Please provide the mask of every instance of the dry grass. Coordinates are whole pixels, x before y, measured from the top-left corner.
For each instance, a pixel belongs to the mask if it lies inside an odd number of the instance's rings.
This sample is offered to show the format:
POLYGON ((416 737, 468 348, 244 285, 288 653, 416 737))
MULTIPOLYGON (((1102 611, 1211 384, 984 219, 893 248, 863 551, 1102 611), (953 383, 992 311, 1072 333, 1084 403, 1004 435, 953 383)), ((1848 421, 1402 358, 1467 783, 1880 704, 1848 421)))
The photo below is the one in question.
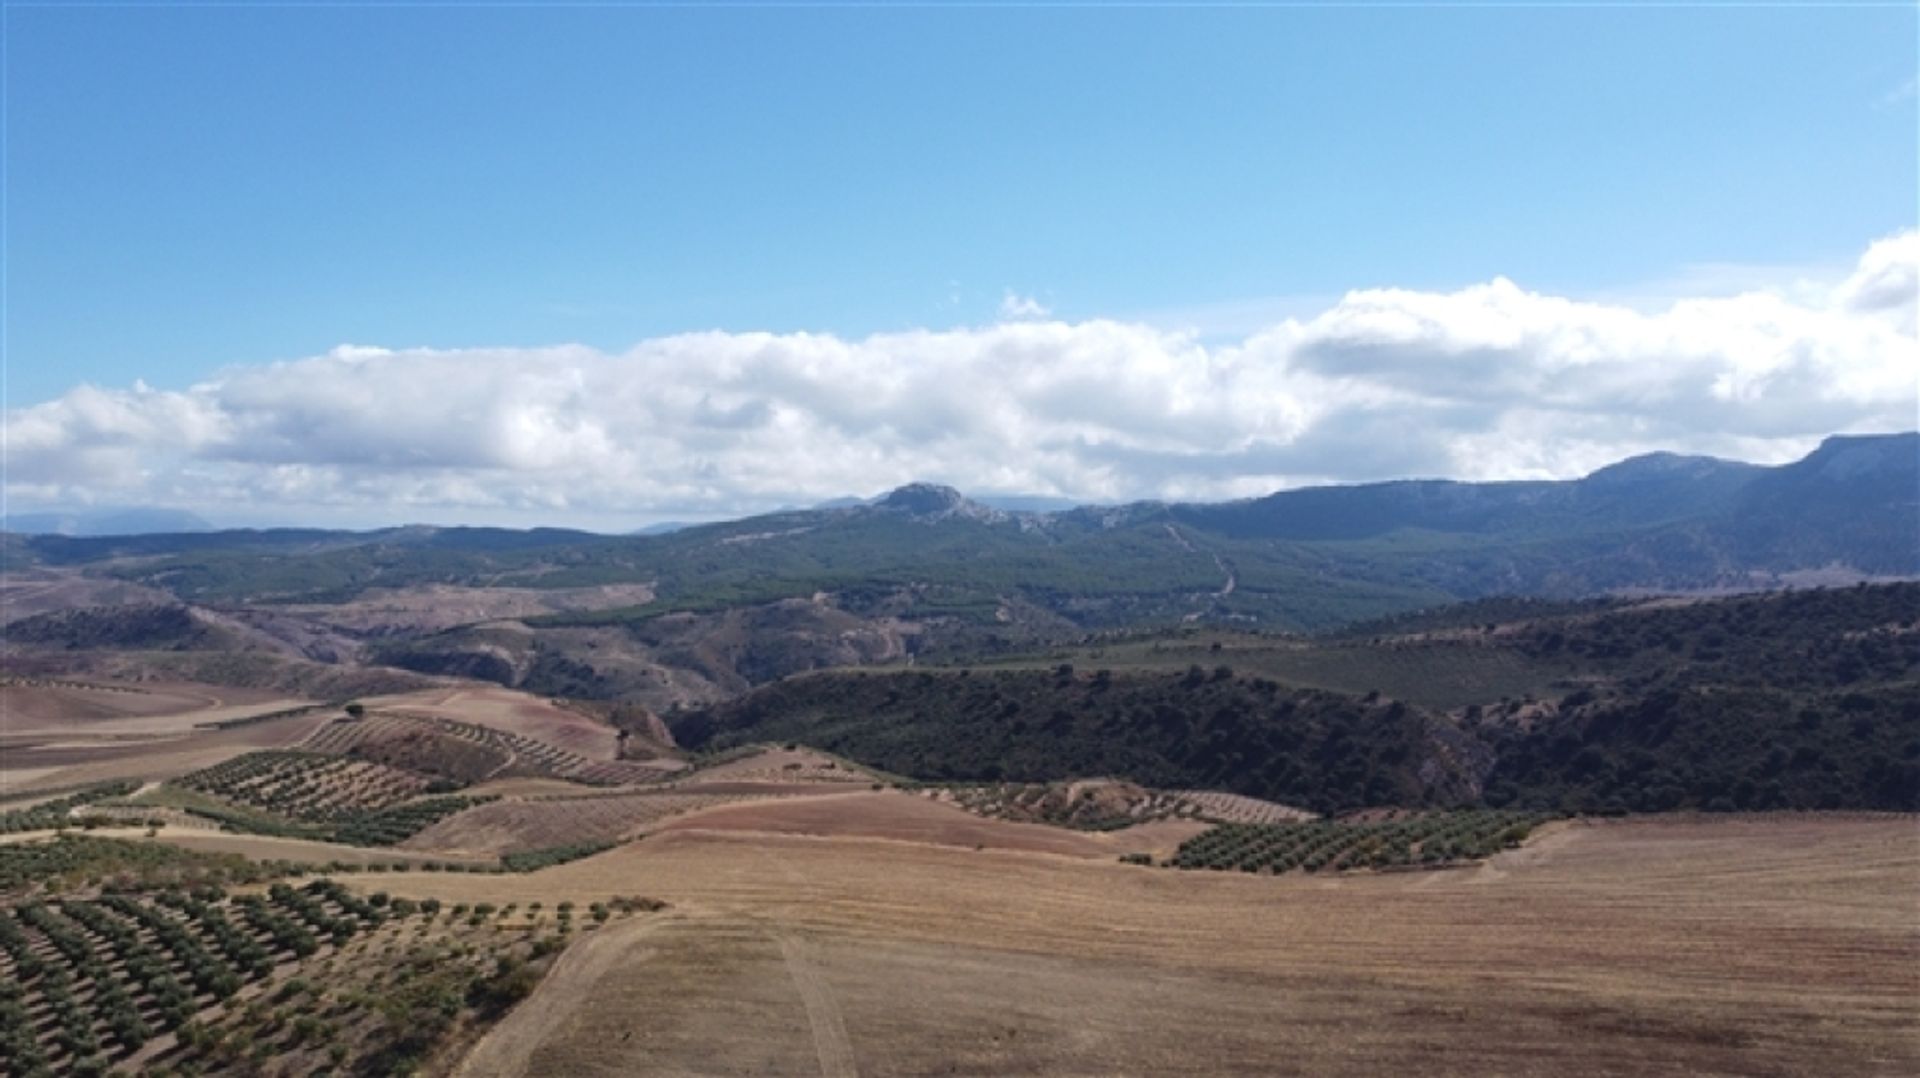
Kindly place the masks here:
MULTIPOLYGON (((64 736, 52 743, 30 739, 0 742, 0 793, 23 793, 38 789, 57 789, 124 779, 161 779, 212 766, 250 750, 288 748, 307 737, 330 717, 318 712, 219 730, 188 729, 176 734, 142 733, 116 737, 105 731, 99 736, 64 736)), ((208 721, 208 714, 225 713, 227 709, 194 713, 193 721, 208 721)), ((251 713, 280 710, 280 706, 248 705, 251 713)))
POLYGON ((904 1074, 1569 1073, 1911 1074, 1920 1071, 1920 832, 1911 818, 1779 817, 1565 826, 1481 869, 1320 879, 1181 873, 1054 856, 843 838, 681 831, 526 877, 388 877, 377 885, 398 893, 460 901, 592 900, 619 894, 650 894, 676 904, 668 921, 611 956, 554 977, 538 996, 566 1016, 527 1037, 509 1021, 479 1051, 513 1040, 519 1065, 492 1073, 904 1074))
POLYGON ((875 778, 871 773, 821 752, 801 747, 790 749, 772 747, 693 772, 679 781, 686 784, 704 784, 720 782, 764 782, 785 783, 802 782, 868 784, 875 778))
MULTIPOLYGON (((239 854, 258 861, 280 860, 322 866, 334 863, 365 865, 423 864, 430 863, 453 865, 494 864, 494 857, 345 845, 321 841, 260 835, 231 834, 211 829, 202 822, 191 818, 185 825, 170 823, 150 833, 146 827, 103 827, 84 832, 94 836, 133 841, 151 841, 202 852, 239 854)), ((0 844, 38 841, 54 836, 54 831, 29 831, 0 836, 0 844)), ((142 814, 166 813, 171 810, 141 809, 142 814)))
POLYGON ((769 794, 727 794, 670 791, 610 794, 547 799, 507 799, 479 805, 444 818, 405 840, 402 845, 409 850, 496 854, 543 849, 585 842, 610 842, 634 837, 675 816, 769 794))
MULTIPOLYGON (((1066 856, 1110 858, 1128 850, 1150 851, 1172 832, 1160 827, 1153 831, 1085 832, 1041 824, 980 817, 952 804, 891 790, 863 791, 725 806, 674 819, 659 829, 666 832, 689 830, 870 838, 968 848, 1043 852, 1066 856)), ((1185 836, 1206 829, 1204 825, 1187 824, 1177 831, 1185 836)))
POLYGON ((16 738, 78 734, 99 737, 185 733, 200 725, 297 707, 309 702, 272 691, 184 683, 136 683, 99 679, 38 678, 10 676, 0 680, 0 733, 16 738))

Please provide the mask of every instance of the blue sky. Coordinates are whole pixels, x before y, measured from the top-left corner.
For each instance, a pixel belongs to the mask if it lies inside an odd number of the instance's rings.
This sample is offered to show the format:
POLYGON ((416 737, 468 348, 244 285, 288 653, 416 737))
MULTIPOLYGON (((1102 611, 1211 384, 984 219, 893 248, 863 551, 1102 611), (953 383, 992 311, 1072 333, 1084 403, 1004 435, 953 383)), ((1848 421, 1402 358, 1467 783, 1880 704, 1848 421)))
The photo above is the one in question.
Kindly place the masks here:
POLYGON ((1263 297, 1323 296, 1362 286, 1451 287, 1506 274, 1527 287, 1574 294, 1660 280, 1696 263, 1807 264, 1850 260, 1867 240, 1914 223, 1916 190, 1913 10, 874 11, 17 9, 9 13, 10 391, 15 404, 50 399, 80 379, 182 386, 224 364, 313 354, 343 342, 444 347, 582 341, 613 349, 659 333, 708 328, 866 332, 983 321, 1008 289, 1039 297, 1063 317, 1157 314, 1263 297))
MULTIPOLYGON (((528 349, 576 342, 606 355, 689 330, 866 335, 995 325, 1010 294, 1068 324, 1111 318, 1237 340, 1284 315, 1313 316, 1353 288, 1455 291, 1503 278, 1540 295, 1647 302, 1848 274, 1871 242, 1912 229, 1916 218, 1916 9, 856 10, 14 8, 7 10, 8 400, 14 410, 64 398, 79 384, 182 390, 225 369, 323 354, 344 342, 398 349, 528 349)), ((18 497, 94 497, 81 487, 42 484, 18 497)), ((1537 463, 1478 471, 1505 474, 1574 466, 1537 463)), ((1072 484, 1029 475, 1041 494, 1072 484)))

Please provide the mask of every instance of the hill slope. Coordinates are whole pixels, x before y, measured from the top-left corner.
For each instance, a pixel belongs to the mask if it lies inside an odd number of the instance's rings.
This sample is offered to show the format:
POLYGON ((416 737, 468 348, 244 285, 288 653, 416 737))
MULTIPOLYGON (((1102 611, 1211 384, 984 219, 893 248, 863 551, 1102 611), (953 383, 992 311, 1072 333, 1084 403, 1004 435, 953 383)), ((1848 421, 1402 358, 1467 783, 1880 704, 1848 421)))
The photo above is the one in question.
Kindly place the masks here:
MULTIPOLYGON (((1203 785, 1328 811, 1372 805, 1488 804, 1590 810, 1826 808, 1920 809, 1920 585, 1902 584, 1581 611, 1451 636, 1419 635, 1320 645, 1345 662, 1356 649, 1384 667, 1411 648, 1452 662, 1501 661, 1540 666, 1553 690, 1540 698, 1494 697, 1459 707, 1423 706, 1382 696, 1296 688, 1242 672, 1262 659, 1249 645, 1219 651, 1223 665, 1174 670, 1019 669, 817 674, 791 679, 721 704, 668 717, 677 739, 689 748, 719 748, 761 739, 805 741, 883 769, 934 780, 1038 781, 1109 774, 1153 785, 1203 785)), ((1277 649, 1302 662, 1299 643, 1280 641, 1277 649)))

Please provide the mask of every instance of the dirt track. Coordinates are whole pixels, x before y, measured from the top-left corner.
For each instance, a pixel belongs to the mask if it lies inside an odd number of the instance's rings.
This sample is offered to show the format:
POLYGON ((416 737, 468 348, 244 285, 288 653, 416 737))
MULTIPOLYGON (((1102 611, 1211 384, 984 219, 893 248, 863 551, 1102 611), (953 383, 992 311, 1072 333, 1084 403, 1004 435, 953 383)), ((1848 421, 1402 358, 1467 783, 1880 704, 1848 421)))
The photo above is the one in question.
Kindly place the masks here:
MULTIPOLYGON (((494 1075, 526 1073, 531 1052, 541 1043, 566 1035, 566 1024, 573 1011, 567 992, 536 992, 490 1031, 453 1073, 462 1078, 487 1078, 494 1075)), ((647 935, 658 930, 665 921, 643 920, 620 923, 590 934, 563 953, 547 976, 546 984, 594 985, 623 960, 631 959, 634 946, 647 935)))

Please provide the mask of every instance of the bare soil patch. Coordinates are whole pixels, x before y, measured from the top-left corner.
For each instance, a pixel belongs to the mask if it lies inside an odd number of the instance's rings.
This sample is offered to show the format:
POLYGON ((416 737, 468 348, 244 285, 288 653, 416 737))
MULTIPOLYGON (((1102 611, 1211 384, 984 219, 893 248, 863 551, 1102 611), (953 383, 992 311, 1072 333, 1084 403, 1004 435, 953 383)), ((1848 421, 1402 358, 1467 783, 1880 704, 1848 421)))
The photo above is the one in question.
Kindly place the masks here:
POLYGON ((587 842, 613 842, 633 838, 674 817, 752 798, 775 797, 774 793, 729 794, 670 791, 651 791, 554 798, 500 800, 477 806, 438 821, 402 843, 408 849, 496 854, 536 850, 587 842))
POLYGON ((889 789, 787 799, 716 808, 665 824, 660 830, 735 831, 837 837, 860 837, 983 849, 1023 850, 1079 857, 1111 857, 1115 848, 1109 837, 1049 826, 978 817, 954 806, 889 789))
POLYGON ((101 679, 9 677, 0 680, 0 732, 16 735, 56 732, 116 733, 137 732, 182 732, 197 725, 300 705, 305 702, 271 690, 243 689, 187 683, 134 683, 101 679))
POLYGON ((460 791, 464 796, 516 798, 543 797, 568 797, 589 796, 602 792, 597 788, 566 780, 538 777, 512 777, 492 780, 476 784, 460 791))
POLYGON ((330 718, 325 714, 313 713, 273 719, 222 730, 191 728, 174 735, 145 734, 77 739, 69 735, 51 744, 31 739, 0 740, 0 790, 9 794, 84 785, 122 779, 162 779, 213 765, 250 750, 292 747, 330 718))
POLYGON ((802 747, 790 748, 769 748, 699 770, 683 779, 685 783, 744 782, 807 782, 865 784, 874 780, 872 773, 824 753, 802 747))

